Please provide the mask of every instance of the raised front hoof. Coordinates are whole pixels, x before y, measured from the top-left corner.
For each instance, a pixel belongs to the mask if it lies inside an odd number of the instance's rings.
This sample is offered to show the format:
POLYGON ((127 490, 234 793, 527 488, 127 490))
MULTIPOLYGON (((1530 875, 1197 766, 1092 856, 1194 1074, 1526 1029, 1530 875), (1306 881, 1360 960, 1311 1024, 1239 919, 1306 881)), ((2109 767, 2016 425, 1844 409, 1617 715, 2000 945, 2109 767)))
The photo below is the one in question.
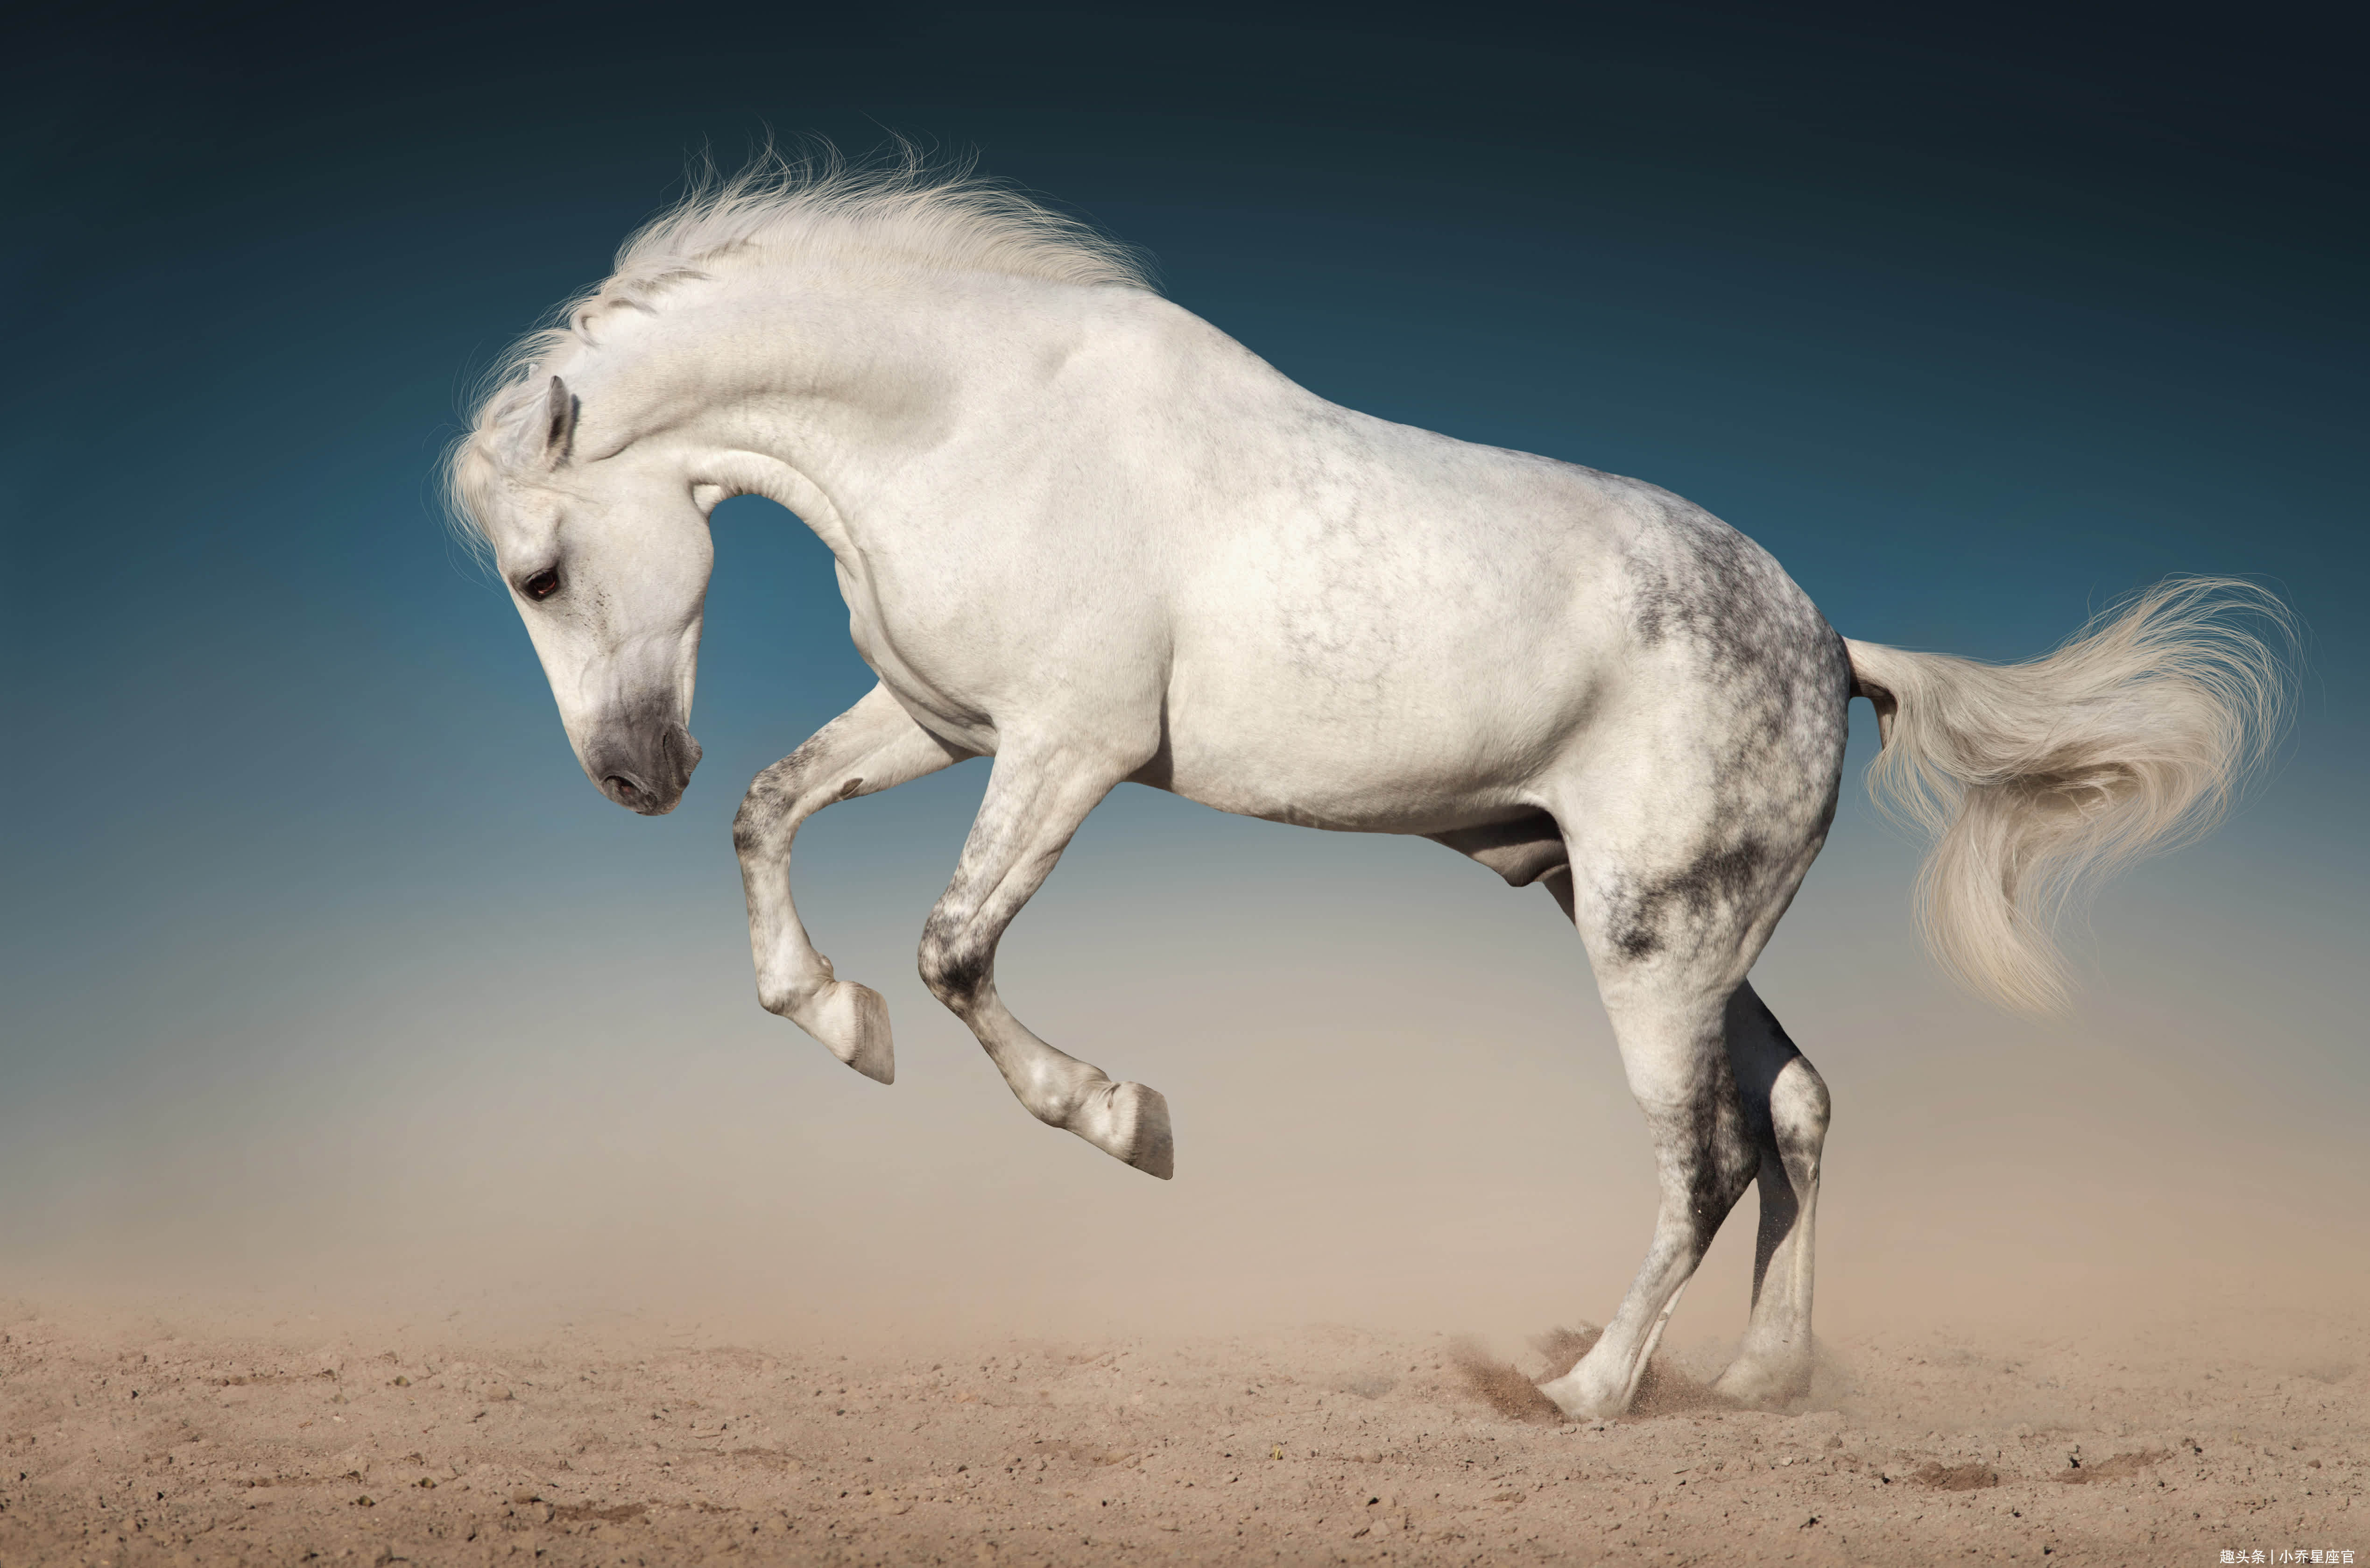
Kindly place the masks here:
POLYGON ((1174 1175, 1173 1141, 1166 1099, 1159 1092, 1139 1083, 1124 1082, 1097 1086, 1063 1125, 1087 1141, 1129 1165, 1164 1181, 1174 1175))
POLYGON ((1806 1360, 1766 1360, 1744 1356, 1732 1363, 1711 1385, 1715 1393, 1745 1408, 1766 1410, 1788 1406, 1808 1396, 1812 1384, 1812 1367, 1806 1360))
POLYGON ((893 1043, 888 1009, 884 998, 873 989, 854 982, 834 980, 812 1000, 788 1016, 844 1062, 865 1076, 885 1085, 894 1079, 893 1043))

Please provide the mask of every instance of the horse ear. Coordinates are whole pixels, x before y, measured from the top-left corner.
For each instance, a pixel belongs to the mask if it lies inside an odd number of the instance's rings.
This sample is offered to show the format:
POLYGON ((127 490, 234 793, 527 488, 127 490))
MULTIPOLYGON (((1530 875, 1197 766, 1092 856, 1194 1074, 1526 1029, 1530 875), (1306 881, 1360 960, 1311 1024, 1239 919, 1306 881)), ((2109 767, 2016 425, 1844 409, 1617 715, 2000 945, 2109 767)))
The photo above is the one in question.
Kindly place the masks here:
POLYGON ((544 453, 546 462, 555 467, 564 464, 571 454, 580 402, 567 388, 560 377, 554 375, 550 381, 546 404, 546 420, 544 453))

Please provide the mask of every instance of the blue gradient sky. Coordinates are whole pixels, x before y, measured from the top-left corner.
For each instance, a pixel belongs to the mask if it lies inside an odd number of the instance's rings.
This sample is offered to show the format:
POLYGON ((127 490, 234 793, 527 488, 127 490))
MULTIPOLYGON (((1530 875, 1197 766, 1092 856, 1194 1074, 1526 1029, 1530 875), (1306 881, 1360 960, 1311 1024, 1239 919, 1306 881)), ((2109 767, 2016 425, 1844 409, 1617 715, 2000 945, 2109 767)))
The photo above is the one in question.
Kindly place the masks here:
MULTIPOLYGON (((891 997, 903 1070, 882 1092, 754 1007, 727 824, 744 781, 865 690, 823 548, 778 508, 747 498, 721 508, 696 725, 708 756, 681 811, 646 822, 603 802, 577 772, 516 615, 442 533, 431 471, 472 375, 663 202, 703 144, 729 162, 767 129, 869 148, 888 130, 961 151, 1151 251, 1169 293, 1324 396, 1386 417, 1644 477, 1699 501, 1771 548, 1847 635, 2003 660, 2040 652, 2111 598, 2170 571, 2248 573, 2286 594, 2310 631, 2299 727, 2273 778, 2215 839, 2119 882, 2079 946, 2088 989, 2066 1023, 2015 1023, 1943 988, 1905 934, 1913 853, 1849 796, 1835 839, 1758 977, 1838 1092, 1825 1303, 1969 1302, 2003 1269, 2105 1270, 2159 1293, 2212 1255, 2260 1267, 2362 1269, 2365 760, 2364 134, 2344 40, 2277 17, 2240 39, 2180 28, 1829 23, 1683 6, 1451 24, 896 6, 874 21, 795 5, 673 19, 601 5, 388 13, 383 30, 339 31, 320 7, 59 7, 0 66, 9 135, 0 574, 13 767, 0 974, 0 1254, 26 1279, 134 1278, 170 1289, 385 1277, 779 1304, 961 1297, 973 1315, 1166 1308, 1421 1320, 1608 1311, 1648 1228, 1647 1157, 1576 948, 1547 905, 1426 844, 1295 833, 1123 788, 1007 944, 1005 994, 1050 1039, 1172 1097, 1181 1180, 1161 1189, 1029 1121, 913 977, 911 945, 977 801, 979 764, 824 815, 800 838, 800 899, 825 951, 891 997)), ((1705 1295, 1736 1298, 1733 1238, 1705 1295)))

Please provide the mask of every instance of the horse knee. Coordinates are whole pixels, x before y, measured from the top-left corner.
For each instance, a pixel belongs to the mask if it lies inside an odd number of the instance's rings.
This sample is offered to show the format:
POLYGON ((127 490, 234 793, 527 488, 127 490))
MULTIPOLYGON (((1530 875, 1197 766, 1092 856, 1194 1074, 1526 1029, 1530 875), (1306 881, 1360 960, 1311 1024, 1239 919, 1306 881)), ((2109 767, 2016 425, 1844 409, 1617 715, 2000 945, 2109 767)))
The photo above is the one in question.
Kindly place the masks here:
POLYGON ((796 754, 765 769, 753 781, 736 813, 732 826, 732 841, 737 854, 745 859, 777 847, 803 813, 799 811, 804 766, 801 754, 796 754))
POLYGON ((944 1005, 960 1016, 966 1015, 988 983, 992 966, 992 950, 964 931, 946 928, 935 920, 925 928, 917 957, 918 971, 925 986, 944 1005))
POLYGON ((762 796, 756 788, 753 786, 736 813, 731 830, 731 837, 736 855, 745 859, 765 850, 774 836, 774 824, 778 820, 779 813, 773 800, 762 796))

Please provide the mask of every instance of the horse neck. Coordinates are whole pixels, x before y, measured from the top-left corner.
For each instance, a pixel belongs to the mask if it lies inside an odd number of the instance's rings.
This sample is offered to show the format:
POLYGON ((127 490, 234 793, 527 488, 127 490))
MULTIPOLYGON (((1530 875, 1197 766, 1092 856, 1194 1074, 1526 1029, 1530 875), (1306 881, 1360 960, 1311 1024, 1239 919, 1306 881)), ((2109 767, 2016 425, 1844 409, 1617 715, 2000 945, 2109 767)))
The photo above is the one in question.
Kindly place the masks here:
POLYGON ((687 373, 705 400, 696 421, 717 448, 768 459, 800 477, 796 500, 770 485, 733 484, 728 488, 759 490, 806 515, 807 486, 823 490, 845 512, 891 510, 900 479, 918 472, 930 454, 983 420, 1022 420, 1044 366, 1072 352, 1097 329, 1090 290, 973 275, 843 279, 787 273, 687 318, 667 354, 676 364, 658 379, 681 383, 687 373))

